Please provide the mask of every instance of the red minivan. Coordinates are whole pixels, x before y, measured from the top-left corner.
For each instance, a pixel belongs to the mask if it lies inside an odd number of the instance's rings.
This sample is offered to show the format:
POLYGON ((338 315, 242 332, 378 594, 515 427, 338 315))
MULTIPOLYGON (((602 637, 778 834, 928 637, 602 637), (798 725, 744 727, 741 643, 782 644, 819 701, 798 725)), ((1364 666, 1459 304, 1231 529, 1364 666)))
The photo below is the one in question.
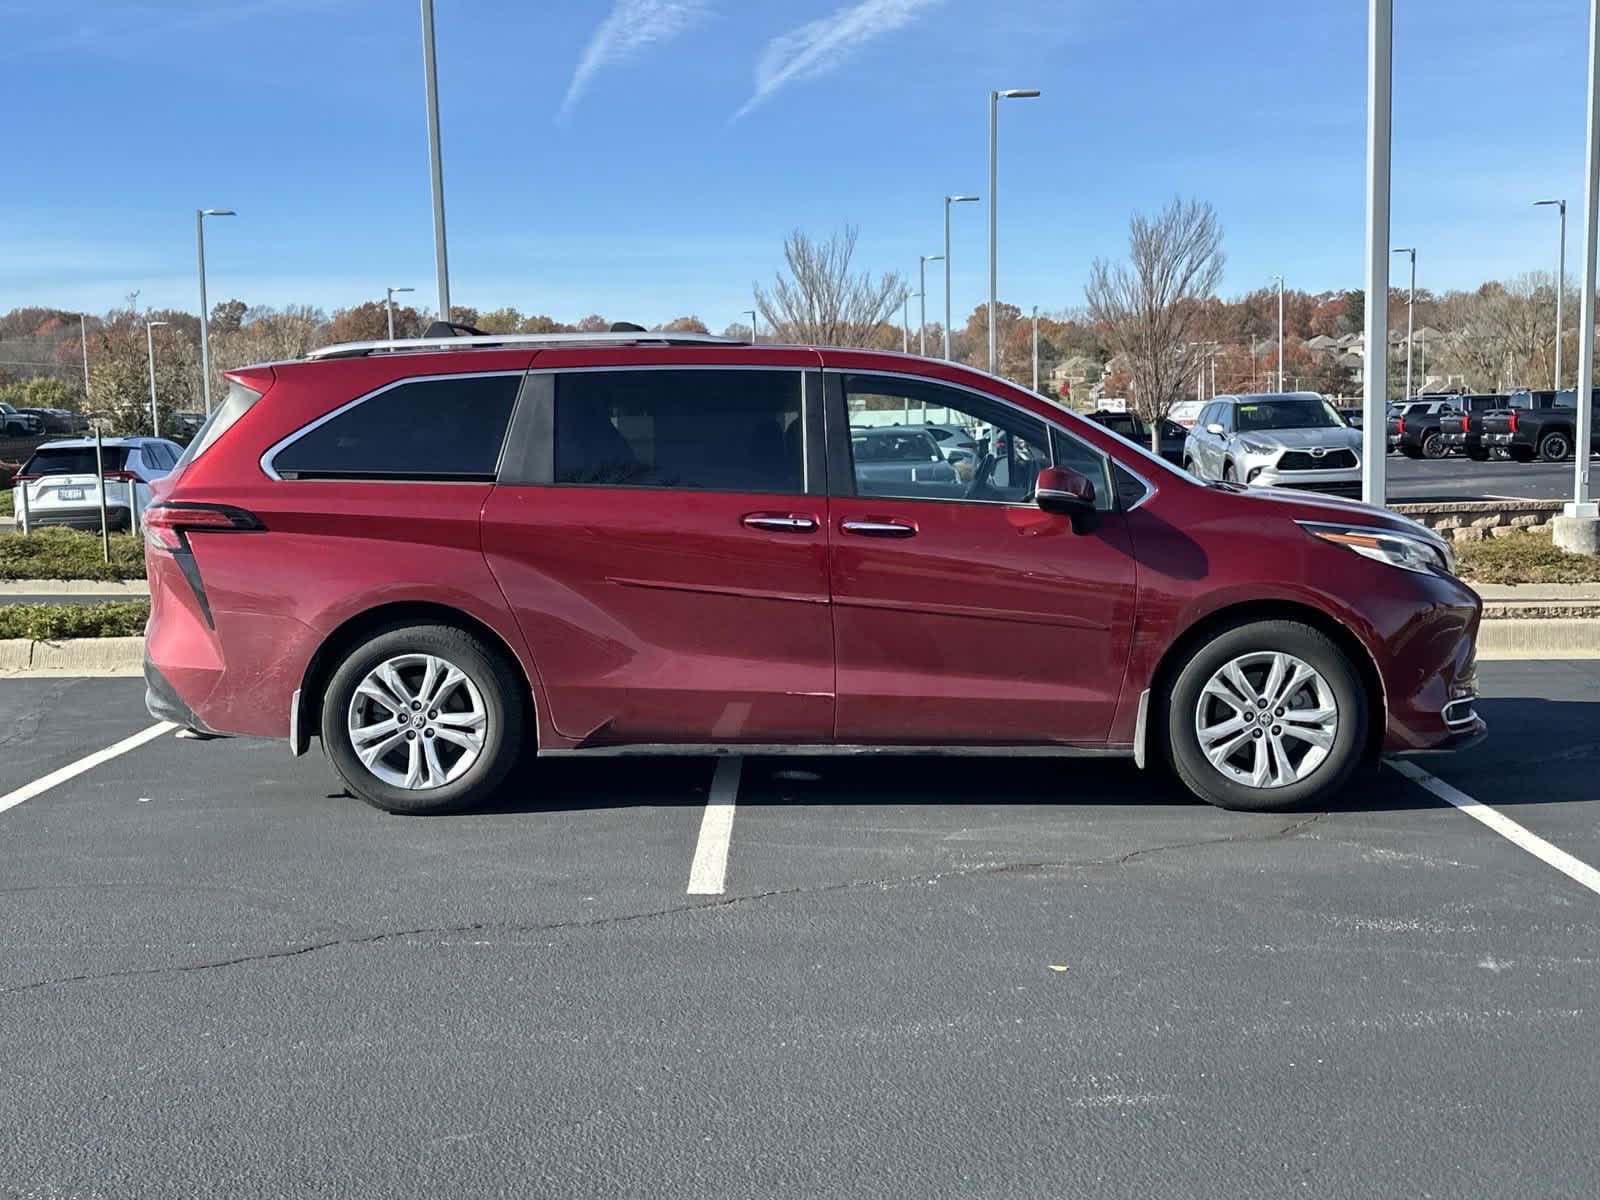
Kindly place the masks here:
POLYGON ((1010 383, 953 363, 865 350, 747 345, 705 335, 625 333, 546 336, 462 336, 331 346, 300 360, 232 371, 228 395, 175 467, 145 521, 152 600, 145 662, 150 712, 201 732, 285 738, 298 756, 315 735, 351 792, 393 813, 438 813, 484 801, 522 754, 943 752, 1131 756, 1141 765, 1169 765, 1200 798, 1232 808, 1275 809, 1330 799, 1361 764, 1389 754, 1453 749, 1480 738, 1473 648, 1482 607, 1435 534, 1386 510, 1301 492, 1202 483, 1120 437, 1010 383), (946 455, 928 429, 968 431, 972 441, 946 455))

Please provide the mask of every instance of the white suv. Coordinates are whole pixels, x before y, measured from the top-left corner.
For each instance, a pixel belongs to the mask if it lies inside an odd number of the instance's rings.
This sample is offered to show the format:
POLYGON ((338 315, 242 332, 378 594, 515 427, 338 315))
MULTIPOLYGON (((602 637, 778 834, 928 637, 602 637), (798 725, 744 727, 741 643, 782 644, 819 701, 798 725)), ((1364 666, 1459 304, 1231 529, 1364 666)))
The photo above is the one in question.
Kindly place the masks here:
MULTIPOLYGON (((95 442, 91 439, 56 440, 41 445, 16 476, 15 514, 21 531, 56 525, 95 530, 100 528, 100 496, 96 465, 95 442)), ((102 443, 107 523, 112 528, 129 527, 135 514, 144 512, 151 500, 150 482, 168 475, 184 449, 165 438, 105 438, 102 443)))
POLYGON ((1361 432, 1350 427, 1323 397, 1315 393, 1274 393, 1216 397, 1204 408, 1189 433, 1183 449, 1183 466, 1199 478, 1253 486, 1297 488, 1357 498, 1361 495, 1361 432))

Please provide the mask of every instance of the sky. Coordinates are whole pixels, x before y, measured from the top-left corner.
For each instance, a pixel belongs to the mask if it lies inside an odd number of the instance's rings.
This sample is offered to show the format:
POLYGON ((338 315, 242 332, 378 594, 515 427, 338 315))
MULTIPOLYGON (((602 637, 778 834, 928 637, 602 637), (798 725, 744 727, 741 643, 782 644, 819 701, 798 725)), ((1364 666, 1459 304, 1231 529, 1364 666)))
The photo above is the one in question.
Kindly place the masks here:
MULTIPOLYGON (((1226 235, 1225 296, 1265 286, 1278 274, 1308 292, 1361 286, 1364 255, 1366 4, 1353 0, 539 0, 435 0, 452 303, 487 309, 508 305, 571 322, 590 312, 648 324, 694 313, 716 331, 742 318, 755 282, 771 283, 790 230, 822 237, 847 224, 859 227, 858 266, 916 277, 919 256, 942 250, 942 196, 968 191, 984 200, 953 209, 952 300, 957 323, 987 296, 987 113, 990 88, 1039 87, 1041 98, 1001 102, 998 277, 1001 300, 1052 312, 1080 307, 1090 262, 1125 255, 1128 217, 1183 195, 1215 205, 1226 235)), ((0 1, 0 100, 10 118, 0 157, 0 311, 28 303, 104 312, 137 290, 139 306, 196 308, 194 208, 238 209, 206 225, 209 299, 341 308, 411 285, 422 307, 436 296, 418 3, 399 0, 78 0, 69 7, 0 1)), ((1571 200, 1570 272, 1577 270, 1581 241, 1588 3, 1570 0, 1396 0, 1393 244, 1418 246, 1418 285, 1440 291, 1555 265, 1556 215, 1530 203, 1550 195, 1571 200)), ((942 267, 928 265, 929 320, 943 314, 942 267)))

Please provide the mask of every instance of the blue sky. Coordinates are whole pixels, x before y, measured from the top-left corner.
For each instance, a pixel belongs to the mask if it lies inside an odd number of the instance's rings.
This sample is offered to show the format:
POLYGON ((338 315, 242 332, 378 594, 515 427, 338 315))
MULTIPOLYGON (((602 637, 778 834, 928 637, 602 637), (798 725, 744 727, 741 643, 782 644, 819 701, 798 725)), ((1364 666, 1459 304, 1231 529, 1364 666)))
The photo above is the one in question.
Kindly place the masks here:
MULTIPOLYGON (((649 322, 695 312, 717 330, 740 317, 754 280, 770 281, 787 231, 860 226, 860 265, 915 274, 918 254, 940 251, 942 195, 986 191, 987 89, 1037 85, 1044 96, 1001 106, 1001 298, 1050 310, 1080 305, 1089 261, 1123 252, 1129 212, 1157 208, 1176 192, 1213 202, 1226 229, 1228 295, 1264 285, 1278 271, 1308 290, 1360 285, 1362 260, 1366 6, 1353 0, 635 0, 436 0, 453 302, 487 308, 508 304, 571 321, 589 312, 649 322)), ((103 311, 137 288, 142 305, 194 307, 193 208, 234 207, 241 215, 208 227, 211 298, 343 307, 403 284, 434 294, 418 7, 408 0, 150 0, 49 6, 0 0, 0 72, 10 117, 0 181, 0 311, 27 302, 103 311)), ((1549 194, 1572 200, 1571 270, 1578 261, 1588 4, 1574 0, 1396 0, 1394 244, 1419 246, 1419 283, 1442 290, 1553 264, 1555 216, 1528 203, 1549 194)), ((985 296, 986 208, 972 203, 955 209, 953 298, 958 320, 985 296)), ((930 319, 944 303, 930 263, 930 319)))

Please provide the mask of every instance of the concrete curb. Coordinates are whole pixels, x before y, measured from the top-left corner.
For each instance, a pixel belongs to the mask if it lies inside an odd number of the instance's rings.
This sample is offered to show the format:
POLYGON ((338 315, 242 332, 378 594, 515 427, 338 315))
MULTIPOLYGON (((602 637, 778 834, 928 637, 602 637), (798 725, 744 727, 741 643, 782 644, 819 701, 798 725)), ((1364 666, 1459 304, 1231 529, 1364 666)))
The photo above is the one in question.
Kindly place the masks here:
POLYGON ((48 676, 121 677, 143 675, 143 637, 72 638, 56 642, 21 639, 0 639, 0 678, 48 676))
POLYGON ((1514 618, 1485 620, 1481 623, 1477 646, 1478 660, 1573 659, 1600 659, 1600 620, 1589 618, 1514 618))
POLYGON ((149 596, 149 581, 144 579, 119 581, 34 579, 0 580, 0 595, 86 595, 113 598, 139 599, 149 596))

